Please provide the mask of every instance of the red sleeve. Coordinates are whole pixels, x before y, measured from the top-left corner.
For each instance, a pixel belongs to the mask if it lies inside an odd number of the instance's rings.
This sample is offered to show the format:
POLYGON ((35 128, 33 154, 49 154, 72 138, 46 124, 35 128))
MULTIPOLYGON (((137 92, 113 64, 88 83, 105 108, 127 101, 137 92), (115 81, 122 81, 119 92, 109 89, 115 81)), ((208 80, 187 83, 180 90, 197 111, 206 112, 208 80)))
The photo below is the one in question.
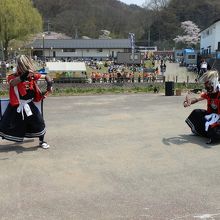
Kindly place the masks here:
POLYGON ((207 93, 203 92, 202 94, 201 92, 201 97, 205 99, 208 99, 207 93))
POLYGON ((34 76, 34 80, 39 80, 41 78, 41 74, 39 73, 35 73, 34 76))
POLYGON ((10 83, 10 81, 16 77, 16 76, 13 75, 9 75, 7 78, 7 82, 10 83))

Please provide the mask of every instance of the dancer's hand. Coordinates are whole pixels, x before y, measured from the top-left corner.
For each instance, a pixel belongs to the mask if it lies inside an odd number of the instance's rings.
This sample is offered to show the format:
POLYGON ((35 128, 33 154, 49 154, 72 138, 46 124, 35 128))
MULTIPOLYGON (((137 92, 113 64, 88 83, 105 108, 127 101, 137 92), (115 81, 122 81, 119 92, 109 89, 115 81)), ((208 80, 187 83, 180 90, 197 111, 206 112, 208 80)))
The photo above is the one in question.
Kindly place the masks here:
POLYGON ((185 107, 189 107, 191 104, 192 103, 188 102, 185 100, 183 103, 184 108, 185 107))
POLYGON ((189 107, 191 104, 191 98, 190 100, 188 93, 185 98, 185 102, 184 100, 183 105, 185 107, 189 107))
POLYGON ((34 76, 35 73, 36 72, 30 69, 29 71, 28 78, 32 78, 30 77, 34 76))

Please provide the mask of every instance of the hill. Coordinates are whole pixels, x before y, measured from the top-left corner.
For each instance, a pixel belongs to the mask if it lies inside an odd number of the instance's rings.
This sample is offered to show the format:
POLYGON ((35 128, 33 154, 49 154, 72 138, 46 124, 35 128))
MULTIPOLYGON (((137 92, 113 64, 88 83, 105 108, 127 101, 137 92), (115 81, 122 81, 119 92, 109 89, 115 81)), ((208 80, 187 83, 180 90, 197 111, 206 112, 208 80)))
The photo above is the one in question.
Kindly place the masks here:
POLYGON ((116 0, 74 0, 33 0, 34 5, 39 11, 41 13, 44 20, 44 30, 50 30, 63 33, 74 38, 80 38, 83 36, 87 36, 91 38, 99 38, 102 29, 110 31, 110 37, 115 38, 127 38, 130 31, 131 32, 135 33, 136 40, 143 41, 151 45, 157 45, 159 49, 170 48, 174 46, 173 38, 177 36, 177 34, 181 32, 180 27, 180 23, 183 21, 190 20, 197 24, 202 30, 215 20, 219 19, 220 9, 220 0, 214 0, 152 0, 150 5, 147 5, 144 9, 135 5, 128 5, 116 0))

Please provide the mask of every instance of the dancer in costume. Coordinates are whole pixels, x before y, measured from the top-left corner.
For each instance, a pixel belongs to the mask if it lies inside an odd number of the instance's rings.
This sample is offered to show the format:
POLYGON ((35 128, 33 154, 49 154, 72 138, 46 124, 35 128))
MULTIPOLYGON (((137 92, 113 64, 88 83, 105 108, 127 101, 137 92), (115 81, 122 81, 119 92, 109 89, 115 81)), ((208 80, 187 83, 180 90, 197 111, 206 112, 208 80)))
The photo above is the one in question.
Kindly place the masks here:
POLYGON ((20 55, 17 59, 16 73, 12 74, 8 76, 8 82, 10 86, 9 91, 9 95, 10 101, 0 122, 0 136, 4 139, 17 142, 22 142, 25 137, 30 138, 39 137, 39 146, 45 149, 49 148, 49 146, 44 140, 44 136, 46 132, 44 119, 40 111, 33 102, 41 102, 43 98, 45 98, 48 93, 52 92, 52 82, 49 76, 42 75, 36 72, 34 65, 30 57, 24 55, 20 55), (40 79, 45 79, 47 86, 47 92, 44 94, 42 94, 36 82, 40 79))
POLYGON ((201 76, 200 81, 204 83, 206 91, 201 93, 201 96, 197 98, 191 98, 187 95, 185 100, 183 104, 185 108, 186 107, 187 107, 198 102, 203 100, 207 100, 207 108, 206 110, 202 109, 196 109, 192 111, 192 112, 186 120, 187 125, 188 124, 192 131, 194 133, 201 136, 208 137, 209 139, 210 140, 206 143, 208 144, 212 143, 218 140, 220 140, 220 85, 218 79, 219 79, 219 75, 217 71, 211 71, 208 71, 201 76))

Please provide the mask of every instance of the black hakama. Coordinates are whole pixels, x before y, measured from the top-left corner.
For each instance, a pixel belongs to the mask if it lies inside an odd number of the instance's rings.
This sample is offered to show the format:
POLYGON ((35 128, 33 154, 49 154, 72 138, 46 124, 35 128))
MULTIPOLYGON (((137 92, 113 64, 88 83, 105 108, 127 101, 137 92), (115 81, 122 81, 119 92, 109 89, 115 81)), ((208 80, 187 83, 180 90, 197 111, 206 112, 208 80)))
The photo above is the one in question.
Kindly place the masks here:
POLYGON ((208 130, 206 132, 205 127, 206 120, 205 117, 208 113, 206 110, 202 109, 196 109, 192 111, 192 112, 185 121, 189 126, 191 128, 192 132, 200 136, 211 138, 214 140, 220 140, 220 125, 216 126, 209 126, 208 130))
POLYGON ((0 137, 1 137, 8 140, 18 142, 22 142, 25 137, 27 138, 31 138, 43 136, 46 133, 45 124, 42 114, 38 107, 31 101, 31 102, 27 104, 29 105, 33 115, 27 116, 24 110, 23 117, 22 114, 17 112, 17 106, 11 106, 9 103, 0 121, 0 137))

